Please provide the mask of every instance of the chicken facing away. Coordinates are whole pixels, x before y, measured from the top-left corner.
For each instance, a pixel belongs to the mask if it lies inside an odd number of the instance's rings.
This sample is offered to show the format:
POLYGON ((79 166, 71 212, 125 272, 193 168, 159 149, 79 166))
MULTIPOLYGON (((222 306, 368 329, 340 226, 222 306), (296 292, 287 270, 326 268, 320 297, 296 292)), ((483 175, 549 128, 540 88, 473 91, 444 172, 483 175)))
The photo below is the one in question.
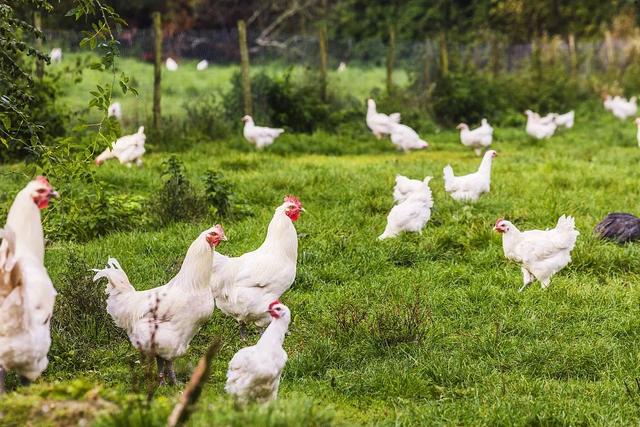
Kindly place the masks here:
POLYGON ((285 129, 256 126, 252 117, 246 114, 242 119, 244 125, 243 134, 246 140, 255 145, 257 149, 261 149, 266 146, 273 144, 274 140, 284 132, 285 129))
POLYGON ((392 123, 400 123, 400 113, 393 113, 389 115, 377 112, 375 101, 369 98, 367 102, 368 106, 366 120, 367 125, 378 139, 385 135, 391 134, 392 130, 392 123))
POLYGON ((462 145, 473 148, 477 156, 482 155, 482 149, 490 146, 492 142, 493 128, 491 127, 486 119, 482 119, 482 124, 480 127, 470 130, 469 126, 465 123, 460 123, 457 127, 460 131, 460 138, 462 145))
POLYGON ((268 227, 266 238, 260 247, 239 257, 229 257, 218 253, 214 254, 211 284, 217 307, 224 313, 236 319, 240 324, 240 330, 243 337, 245 336, 245 324, 252 322, 261 327, 266 326, 270 319, 267 310, 268 305, 289 289, 295 280, 298 250, 298 238, 294 224, 304 210, 299 200, 293 196, 286 196, 282 204, 276 208, 268 227))
POLYGON ((62 49, 58 47, 51 49, 50 56, 50 60, 52 64, 55 63, 60 63, 62 60, 62 49))
POLYGON ((552 120, 548 123, 541 122, 536 118, 537 114, 529 110, 525 111, 525 113, 527 116, 526 133, 532 137, 539 140, 549 138, 554 135, 557 127, 554 121, 552 120))
POLYGON ((209 64, 207 60, 201 60, 197 65, 196 67, 197 71, 202 71, 208 68, 209 64))
POLYGON ((619 243, 624 243, 640 239, 640 218, 628 213, 609 213, 601 222, 596 225, 595 232, 603 239, 613 240, 619 243))
POLYGON ((276 300, 269 304, 267 313, 271 318, 271 322, 255 345, 241 349, 234 355, 229 364, 225 391, 234 396, 237 402, 241 404, 246 404, 250 402, 266 403, 276 399, 281 375, 288 358, 287 354, 283 348, 284 339, 291 319, 290 311, 287 307, 276 300))
POLYGON ((44 241, 40 210, 47 207, 52 197, 59 197, 45 177, 38 177, 18 193, 9 211, 5 227, 0 232, 1 241, 0 248, 0 393, 4 392, 5 376, 8 371, 15 371, 21 378, 23 385, 38 378, 48 365, 47 355, 51 344, 50 325, 56 294, 55 290, 44 265, 44 241))
POLYGON ((455 176, 452 168, 449 164, 443 169, 445 189, 451 196, 454 200, 470 202, 477 201, 482 194, 490 191, 491 170, 493 158, 497 156, 496 150, 489 150, 484 155, 480 165, 478 171, 474 173, 462 176, 455 176))
POLYGON ((541 282, 542 289, 548 288, 552 276, 558 272, 571 262, 571 252, 575 246, 577 238, 580 233, 576 230, 573 217, 563 215, 559 218, 555 228, 550 230, 534 230, 521 232, 510 222, 503 219, 497 219, 494 230, 502 234, 503 248, 505 257, 520 264, 523 275, 523 285, 519 291, 521 292, 536 279, 541 282))
POLYGON ((110 149, 108 148, 103 151, 95 160, 96 165, 100 165, 110 158, 117 158, 121 164, 126 164, 129 168, 135 162, 137 166, 142 166, 142 157, 146 151, 145 148, 146 135, 144 133, 144 127, 140 126, 137 133, 123 136, 114 142, 110 149))
POLYGON ((109 106, 108 111, 108 115, 109 117, 113 116, 114 117, 118 120, 122 120, 122 111, 121 104, 118 102, 114 102, 109 106))
POLYGON ((420 137, 411 127, 398 123, 391 123, 391 142, 400 150, 407 152, 413 149, 422 149, 428 147, 428 143, 420 138, 420 137))
POLYGON ((178 68, 178 64, 175 60, 170 57, 166 59, 165 64, 168 71, 176 71, 178 68))
POLYGON ((564 127, 568 129, 572 128, 574 124, 575 114, 576 113, 572 110, 564 114, 555 114, 554 117, 554 123, 555 123, 557 127, 564 127))
POLYGON ((396 198, 398 183, 398 179, 402 182, 405 180, 411 181, 410 187, 415 187, 415 189, 402 195, 402 201, 395 205, 388 214, 386 227, 384 231, 378 238, 380 240, 395 237, 402 232, 417 232, 421 233, 424 227, 430 218, 433 203, 432 194, 428 184, 432 177, 426 176, 423 181, 417 180, 411 180, 403 176, 398 175, 396 178, 396 185, 394 188, 394 198, 396 198))
POLYGON ((180 269, 176 276, 165 285, 148 290, 138 291, 132 286, 126 274, 115 258, 109 258, 107 267, 96 271, 94 282, 104 277, 108 281, 106 289, 107 296, 107 311, 117 326, 125 330, 133 346, 142 352, 156 358, 160 382, 167 380, 171 383, 176 383, 172 360, 185 354, 192 339, 202 325, 211 315, 215 306, 209 283, 211 279, 213 254, 219 243, 226 239, 224 231, 219 224, 202 232, 190 246, 180 269))

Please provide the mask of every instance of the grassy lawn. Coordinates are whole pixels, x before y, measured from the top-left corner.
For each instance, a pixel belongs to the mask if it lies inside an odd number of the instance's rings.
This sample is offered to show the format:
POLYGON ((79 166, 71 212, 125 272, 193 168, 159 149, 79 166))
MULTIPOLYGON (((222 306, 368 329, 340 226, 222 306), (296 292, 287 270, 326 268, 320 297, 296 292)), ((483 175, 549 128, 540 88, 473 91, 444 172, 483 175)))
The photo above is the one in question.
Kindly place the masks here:
MULTIPOLYGON (((431 148, 406 155, 395 152, 389 141, 376 141, 363 124, 360 134, 283 135, 273 146, 256 153, 238 134, 224 141, 201 140, 177 151, 194 183, 209 169, 223 172, 248 204, 254 216, 223 223, 229 240, 218 250, 236 256, 260 245, 273 211, 287 193, 299 196, 307 211, 296 224, 300 242, 297 281, 281 300, 292 309, 293 321, 284 345, 290 357, 284 372, 278 401, 268 407, 237 411, 223 391, 227 362, 243 344, 234 321, 216 311, 194 340, 187 355, 175 362, 179 381, 185 382, 211 340, 220 335, 224 343, 190 426, 221 425, 636 425, 640 408, 640 393, 635 384, 640 357, 640 276, 640 248, 636 245, 618 246, 600 241, 592 235, 593 226, 608 212, 620 210, 638 214, 639 153, 632 121, 621 123, 595 107, 578 112, 575 129, 563 131, 549 141, 532 142, 521 129, 497 129, 494 147, 500 154, 494 162, 491 192, 473 206, 454 202, 443 190, 442 168, 450 162, 457 174, 475 171, 480 160, 458 142, 457 133, 448 130, 425 136, 431 148), (545 292, 536 284, 520 294, 521 269, 503 257, 500 236, 491 231, 497 217, 506 217, 522 229, 553 227, 561 214, 573 215, 581 233, 570 265, 554 278, 545 292), (435 209, 422 235, 406 235, 384 242, 377 242, 392 204, 392 189, 396 173, 419 179, 431 174, 435 209)), ((19 388, 0 403, 7 425, 46 422, 64 426, 74 401, 89 405, 88 411, 109 410, 109 402, 128 403, 145 369, 123 333, 114 328, 104 312, 104 283, 92 284, 90 268, 102 267, 110 255, 118 259, 136 288, 145 289, 166 283, 176 272, 190 242, 213 222, 182 223, 145 232, 116 233, 81 244, 57 241, 47 246, 46 263, 55 286, 75 310, 57 311, 49 368, 34 388, 19 388), (59 415, 39 409, 49 401, 57 401, 59 415)), ((160 139, 147 141, 151 146, 142 169, 129 169, 110 161, 96 173, 123 194, 140 194, 152 200, 161 183, 161 164, 173 150, 160 139)), ((165 112, 178 114, 184 97, 226 87, 233 68, 212 68, 201 78, 193 65, 166 78, 165 112), (180 91, 170 91, 182 80, 180 91)), ((160 389, 149 415, 129 418, 130 425, 160 425, 181 391, 181 386, 160 389)), ((149 81, 140 79, 140 98, 126 100, 123 110, 142 115, 150 103, 149 81)), ((69 91, 68 98, 80 108, 89 85, 82 84, 69 91)), ((25 183, 22 179, 3 179, 2 190, 13 194, 25 183)), ((151 77, 151 66, 125 60, 123 68, 135 68, 151 77)), ((0 167, 3 175, 22 170, 19 164, 0 167)), ((361 82, 356 95, 364 97, 371 87, 361 82)), ((102 419, 100 425, 114 425, 117 421, 102 419)))

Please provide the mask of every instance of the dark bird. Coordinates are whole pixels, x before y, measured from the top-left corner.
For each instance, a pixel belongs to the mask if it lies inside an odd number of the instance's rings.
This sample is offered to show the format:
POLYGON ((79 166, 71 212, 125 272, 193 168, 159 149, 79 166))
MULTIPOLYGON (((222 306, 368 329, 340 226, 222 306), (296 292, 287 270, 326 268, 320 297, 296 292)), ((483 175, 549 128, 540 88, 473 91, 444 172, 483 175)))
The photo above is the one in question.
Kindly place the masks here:
POLYGON ((595 227, 595 231, 601 238, 613 240, 619 243, 624 243, 640 239, 640 218, 627 213, 610 213, 595 227))

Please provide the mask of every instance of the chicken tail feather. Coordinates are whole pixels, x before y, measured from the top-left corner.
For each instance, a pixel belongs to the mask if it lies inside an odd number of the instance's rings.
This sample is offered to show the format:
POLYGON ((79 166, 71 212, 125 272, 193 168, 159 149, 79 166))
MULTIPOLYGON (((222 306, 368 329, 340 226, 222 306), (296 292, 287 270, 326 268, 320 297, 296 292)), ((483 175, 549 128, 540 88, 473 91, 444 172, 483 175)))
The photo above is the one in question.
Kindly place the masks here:
POLYGON ((96 273, 93 279, 95 282, 102 278, 106 278, 108 282, 105 292, 110 295, 117 292, 118 294, 131 292, 135 291, 129 280, 127 275, 121 267, 116 258, 108 258, 107 266, 103 269, 93 269, 96 273))

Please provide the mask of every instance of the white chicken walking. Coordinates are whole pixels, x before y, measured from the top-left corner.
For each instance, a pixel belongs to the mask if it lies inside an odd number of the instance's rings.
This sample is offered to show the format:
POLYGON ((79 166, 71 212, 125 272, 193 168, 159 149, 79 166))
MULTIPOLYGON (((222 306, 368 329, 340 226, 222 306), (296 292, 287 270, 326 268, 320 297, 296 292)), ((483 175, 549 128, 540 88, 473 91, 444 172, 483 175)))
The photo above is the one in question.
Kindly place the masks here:
POLYGON ((138 166, 142 166, 142 157, 146 151, 145 146, 146 136, 144 132, 144 126, 140 126, 137 133, 123 136, 114 142, 111 148, 105 149, 95 160, 96 165, 100 165, 110 158, 117 158, 121 163, 131 167, 134 162, 138 166))
POLYGON ((172 72, 177 71, 179 67, 178 64, 173 58, 170 57, 166 59, 165 63, 167 70, 172 72))
POLYGON ((252 117, 246 114, 242 119, 244 123, 243 134, 246 140, 255 145, 257 149, 261 149, 272 144, 278 136, 279 137, 284 131, 285 129, 256 126, 252 117))
POLYGON ((239 257, 229 257, 216 252, 213 262, 213 273, 211 284, 216 303, 222 312, 235 318, 240 324, 240 332, 244 339, 246 333, 245 323, 254 323, 261 327, 266 326, 270 319, 267 312, 267 306, 289 289, 295 280, 298 250, 298 237, 294 225, 304 208, 295 196, 287 196, 275 212, 268 227, 266 238, 260 247, 239 257))
POLYGON ((444 179, 445 191, 449 193, 454 200, 460 201, 473 202, 477 201, 482 194, 490 192, 491 171, 493 158, 497 156, 496 150, 489 150, 484 155, 480 165, 478 171, 474 173, 462 176, 455 176, 452 168, 449 164, 443 169, 444 179))
POLYGON ((554 121, 552 120, 548 122, 541 122, 537 113, 528 110, 524 112, 527 116, 526 129, 525 127, 526 133, 536 139, 540 140, 549 138, 553 136, 555 132, 557 127, 554 121))
POLYGON ((55 290, 44 265, 44 240, 40 210, 47 207, 51 198, 58 196, 45 177, 38 177, 18 193, 9 211, 5 227, 0 233, 2 240, 0 247, 0 393, 5 392, 5 376, 8 371, 16 371, 24 385, 38 378, 48 365, 47 355, 51 344, 50 325, 56 294, 55 290))
POLYGON ((571 262, 571 252, 575 246, 577 238, 580 233, 576 230, 573 217, 563 215, 558 220, 556 227, 550 230, 534 230, 521 232, 510 222, 503 219, 497 219, 494 230, 502 234, 503 248, 505 257, 520 264, 523 275, 523 285, 519 291, 521 292, 536 279, 541 282, 542 289, 548 288, 552 276, 558 272, 571 262))
POLYGON ((554 119, 554 123, 555 123, 557 127, 564 127, 568 129, 572 128, 574 125, 575 113, 573 110, 563 114, 555 114, 554 119))
POLYGON ((290 311, 287 307, 276 300, 269 304, 267 313, 271 316, 271 322, 255 345, 241 349, 231 359, 227 373, 227 381, 224 390, 235 397, 237 402, 241 404, 246 404, 250 402, 267 403, 277 398, 281 374, 286 364, 288 357, 283 347, 284 340, 291 318, 290 311))
POLYGON ((493 129, 486 119, 482 119, 482 124, 480 127, 470 130, 469 126, 465 123, 460 123, 457 127, 460 131, 460 140, 463 145, 473 148, 476 155, 481 156, 483 148, 487 148, 492 144, 493 129))
POLYGON ((110 257, 107 267, 96 271, 94 282, 105 277, 108 281, 106 289, 107 297, 107 310, 117 326, 125 330, 133 346, 145 354, 156 357, 159 379, 162 384, 167 380, 174 385, 176 381, 172 360, 185 354, 192 339, 202 324, 212 315, 215 305, 209 282, 211 281, 213 253, 220 242, 227 239, 220 224, 202 232, 190 246, 180 269, 176 276, 165 285, 145 291, 136 291, 116 259, 110 257))
POLYGON ((413 149, 422 149, 428 147, 428 143, 420 138, 416 131, 408 126, 397 123, 391 123, 391 141, 397 148, 405 153, 413 149))
POLYGON ((373 133, 378 139, 385 135, 391 134, 392 130, 392 123, 400 123, 400 113, 393 113, 389 115, 377 112, 375 101, 369 98, 367 102, 368 106, 366 117, 366 123, 373 133))
POLYGON ((402 232, 417 232, 421 233, 424 227, 430 218, 433 203, 432 194, 428 184, 432 177, 430 176, 425 177, 423 181, 417 180, 410 180, 406 177, 399 175, 396 178, 396 185, 394 188, 394 200, 398 194, 402 200, 392 208, 387 218, 387 224, 385 230, 378 238, 380 240, 395 237, 402 232), (397 187, 401 186, 408 187, 405 181, 411 181, 410 186, 415 188, 409 192, 405 192, 400 195, 401 191, 397 187))

